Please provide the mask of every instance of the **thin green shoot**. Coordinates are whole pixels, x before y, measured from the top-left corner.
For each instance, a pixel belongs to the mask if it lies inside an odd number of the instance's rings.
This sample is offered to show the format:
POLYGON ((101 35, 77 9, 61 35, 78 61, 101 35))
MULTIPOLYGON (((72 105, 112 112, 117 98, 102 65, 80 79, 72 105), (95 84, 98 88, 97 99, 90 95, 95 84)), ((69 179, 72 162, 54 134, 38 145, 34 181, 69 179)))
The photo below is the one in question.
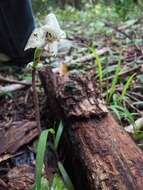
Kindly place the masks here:
POLYGON ((97 49, 90 48, 92 52, 92 54, 95 56, 96 60, 95 58, 95 63, 97 66, 97 73, 99 80, 100 85, 100 89, 101 95, 102 93, 103 89, 102 91, 103 87, 103 81, 102 83, 103 79, 103 70, 100 58, 96 50, 97 49))
POLYGON ((124 86, 120 96, 119 99, 120 102, 123 100, 126 94, 127 90, 130 86, 133 80, 136 75, 136 73, 133 74, 133 75, 129 77, 125 85, 124 86))
POLYGON ((134 125, 135 121, 134 120, 133 114, 128 111, 129 110, 121 106, 117 105, 113 105, 109 106, 109 108, 117 117, 121 122, 121 119, 126 119, 130 124, 134 125))
POLYGON ((112 96, 115 92, 116 86, 119 76, 118 76, 121 69, 120 64, 121 66, 121 59, 119 59, 115 72, 114 78, 113 78, 109 92, 107 90, 107 98, 108 96, 107 100, 109 100, 107 102, 109 103, 112 97, 112 96))

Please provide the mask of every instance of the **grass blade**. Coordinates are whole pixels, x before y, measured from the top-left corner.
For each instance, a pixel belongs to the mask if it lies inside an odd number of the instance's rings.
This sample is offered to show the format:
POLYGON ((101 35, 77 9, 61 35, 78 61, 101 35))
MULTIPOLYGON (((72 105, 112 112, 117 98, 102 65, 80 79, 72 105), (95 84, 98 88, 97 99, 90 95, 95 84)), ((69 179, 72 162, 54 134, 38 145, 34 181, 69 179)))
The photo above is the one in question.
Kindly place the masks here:
POLYGON ((111 86, 109 92, 108 98, 108 102, 110 102, 112 96, 115 91, 116 85, 117 82, 119 77, 118 76, 119 73, 121 69, 120 67, 121 61, 120 59, 119 61, 115 71, 115 75, 112 81, 111 86))
POLYGON ((67 188, 65 188, 65 185, 61 177, 56 174, 53 179, 53 180, 52 184, 51 189, 56 190, 67 190, 67 188))
POLYGON ((109 109, 114 113, 112 114, 115 114, 119 121, 121 121, 121 117, 119 111, 116 107, 117 106, 112 105, 108 107, 110 108, 109 109))
POLYGON ((61 174, 63 178, 65 184, 68 190, 74 190, 74 187, 65 169, 64 168, 62 163, 60 162, 58 162, 58 167, 61 174))
POLYGON ((136 75, 136 73, 133 74, 133 75, 129 77, 126 83, 123 88, 121 95, 119 98, 120 103, 122 100, 123 100, 128 88, 129 88, 130 85, 136 75))
POLYGON ((57 150, 59 143, 60 140, 63 132, 63 124, 64 123, 60 122, 56 135, 55 140, 55 144, 54 142, 55 146, 56 151, 57 150))
POLYGON ((99 55, 98 54, 96 50, 97 49, 90 48, 92 52, 92 54, 95 56, 96 60, 95 58, 95 63, 97 66, 97 72, 99 79, 100 85, 100 89, 102 95, 102 91, 103 83, 102 85, 103 74, 103 70, 99 55))
POLYGON ((40 136, 37 149, 36 164, 36 168, 35 183, 35 190, 41 190, 41 185, 42 169, 44 160, 44 156, 46 147, 47 140, 49 132, 53 134, 54 134, 54 130, 52 129, 48 129, 43 131, 42 132, 40 136))

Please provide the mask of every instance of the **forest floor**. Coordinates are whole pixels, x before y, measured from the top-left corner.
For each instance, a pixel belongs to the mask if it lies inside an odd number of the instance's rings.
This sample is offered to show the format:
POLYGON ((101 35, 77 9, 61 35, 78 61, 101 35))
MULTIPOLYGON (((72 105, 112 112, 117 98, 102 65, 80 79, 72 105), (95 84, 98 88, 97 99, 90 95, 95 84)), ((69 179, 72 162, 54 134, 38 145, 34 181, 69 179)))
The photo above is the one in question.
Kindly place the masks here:
MULTIPOLYGON (((134 122, 138 119, 143 118, 143 47, 142 38, 143 21, 142 17, 132 15, 132 17, 123 21, 120 17, 109 10, 99 7, 93 9, 87 8, 87 11, 77 11, 70 7, 65 10, 55 10, 67 35, 67 39, 62 41, 59 46, 59 52, 57 57, 49 60, 45 59, 45 64, 49 64, 52 68, 56 68, 59 63, 64 63, 66 66, 66 70, 65 74, 70 71, 75 71, 87 72, 90 70, 95 70, 97 82, 101 85, 100 89, 108 107, 120 124, 125 128, 130 125, 134 125, 134 122)), ((1 166, 0 171, 0 186, 3 190, 8 189, 12 190, 21 189, 28 189, 34 180, 35 153, 34 148, 38 135, 34 121, 35 121, 35 112, 33 104, 32 91, 30 83, 31 79, 31 73, 22 70, 20 73, 16 72, 12 68, 6 69, 1 68, 0 75, 0 148, 0 162, 1 166), (22 84, 23 81, 27 84, 22 84), (32 122, 31 123, 27 125, 28 122, 32 122)), ((139 146, 143 147, 143 133, 141 127, 143 127, 143 123, 137 131, 132 129, 130 134, 139 146)), ((40 108, 43 109, 44 100, 44 93, 42 89, 38 87, 38 91, 40 102, 40 108)))

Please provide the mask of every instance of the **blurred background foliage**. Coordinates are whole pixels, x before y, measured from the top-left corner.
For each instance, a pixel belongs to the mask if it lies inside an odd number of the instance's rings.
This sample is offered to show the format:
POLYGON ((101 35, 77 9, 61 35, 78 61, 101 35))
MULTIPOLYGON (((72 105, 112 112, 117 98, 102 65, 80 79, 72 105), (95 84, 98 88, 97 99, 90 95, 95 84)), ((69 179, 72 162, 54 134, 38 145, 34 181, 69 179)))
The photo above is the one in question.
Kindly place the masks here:
POLYGON ((130 21, 131 19, 131 23, 135 19, 141 17, 143 10, 143 0, 32 0, 34 13, 36 17, 38 25, 40 25, 43 18, 45 16, 50 12, 54 12, 60 20, 62 27, 66 30, 67 34, 74 33, 74 32, 79 35, 83 35, 87 37, 92 36, 93 38, 93 34, 100 32, 104 32, 105 36, 106 34, 110 34, 111 30, 109 26, 107 30, 107 23, 110 22, 116 24, 114 25, 121 24, 121 22, 130 21), (89 28, 89 30, 86 29, 89 28))
POLYGON ((124 19, 127 19, 129 14, 129 13, 134 14, 138 14, 142 12, 143 8, 143 0, 33 0, 33 5, 34 13, 38 15, 41 14, 47 14, 48 11, 54 7, 55 8, 65 8, 69 5, 77 9, 82 10, 86 10, 84 9, 88 7, 92 8, 96 7, 97 4, 101 4, 100 5, 112 8, 112 10, 116 12, 118 15, 124 19))

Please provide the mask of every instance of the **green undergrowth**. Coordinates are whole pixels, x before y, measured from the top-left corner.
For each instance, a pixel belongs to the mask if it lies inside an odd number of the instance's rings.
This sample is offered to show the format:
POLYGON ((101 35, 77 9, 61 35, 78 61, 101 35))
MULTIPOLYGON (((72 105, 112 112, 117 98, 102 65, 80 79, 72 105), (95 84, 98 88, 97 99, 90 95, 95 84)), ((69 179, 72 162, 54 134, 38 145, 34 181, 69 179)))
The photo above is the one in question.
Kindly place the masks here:
POLYGON ((55 132, 54 127, 46 130, 43 130, 40 135, 37 147, 36 161, 35 178, 35 182, 31 190, 70 190, 74 190, 73 184, 72 183, 62 163, 63 162, 58 161, 57 165, 58 169, 57 167, 58 172, 53 176, 52 182, 49 182, 46 177, 45 178, 43 174, 44 164, 44 159, 46 151, 47 145, 47 141, 48 137, 50 134, 54 136, 53 150, 56 153, 63 131, 63 125, 61 121, 57 130, 56 135, 55 132))

